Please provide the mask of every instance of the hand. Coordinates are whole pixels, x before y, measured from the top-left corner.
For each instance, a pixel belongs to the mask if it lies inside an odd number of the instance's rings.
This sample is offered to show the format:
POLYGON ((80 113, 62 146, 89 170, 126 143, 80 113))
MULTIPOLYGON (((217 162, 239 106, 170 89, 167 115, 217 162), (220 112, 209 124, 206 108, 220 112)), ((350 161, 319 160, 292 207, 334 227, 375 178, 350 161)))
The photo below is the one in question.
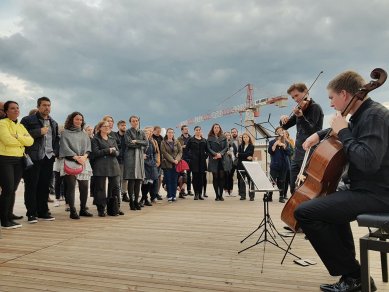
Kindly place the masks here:
POLYGON ((320 141, 320 139, 317 133, 314 133, 306 139, 304 143, 302 145, 303 149, 306 151, 311 147, 319 143, 320 141))
POLYGON ((218 159, 222 158, 222 155, 219 153, 218 152, 215 156, 217 160, 218 159))
POLYGON ((280 118, 281 122, 283 125, 287 123, 289 121, 289 117, 285 115, 282 115, 280 118))
POLYGON ((109 148, 110 152, 110 153, 114 153, 116 150, 116 148, 113 147, 109 148))
POLYGON ((293 111, 294 113, 297 117, 301 117, 303 114, 302 110, 297 108, 296 107, 293 111))
POLYGON ((182 145, 182 148, 186 148, 186 145, 182 145))
POLYGON ((138 143, 137 142, 137 140, 132 140, 131 142, 134 144, 138 143))
POLYGON ((252 156, 248 156, 247 159, 248 160, 253 160, 253 157, 252 156))
POLYGON ((176 164, 178 164, 178 160, 174 160, 174 164, 178 165, 176 164))
POLYGON ((48 127, 42 127, 41 130, 41 135, 46 135, 49 129, 48 127))
POLYGON ((145 160, 147 159, 147 155, 145 154, 143 154, 144 161, 145 160))
POLYGON ((348 122, 347 122, 345 117, 342 116, 340 112, 337 112, 335 116, 331 119, 330 124, 333 131, 336 135, 340 132, 339 131, 345 128, 348 128, 348 122))

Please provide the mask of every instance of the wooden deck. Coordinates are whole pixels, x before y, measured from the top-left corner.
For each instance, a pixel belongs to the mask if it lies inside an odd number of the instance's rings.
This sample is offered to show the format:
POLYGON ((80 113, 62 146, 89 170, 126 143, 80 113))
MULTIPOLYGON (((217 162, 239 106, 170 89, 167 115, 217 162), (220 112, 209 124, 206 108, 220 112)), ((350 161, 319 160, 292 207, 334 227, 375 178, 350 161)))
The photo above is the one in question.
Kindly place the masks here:
MULTIPOLYGON (((83 218, 77 221, 69 219, 63 206, 50 208, 57 221, 49 222, 41 222, 31 225, 22 220, 23 227, 16 230, 2 230, 0 242, 0 291, 273 291, 319 291, 319 283, 336 282, 337 278, 330 277, 309 243, 300 234, 296 239, 293 246, 293 252, 302 257, 314 260, 319 264, 303 268, 293 263, 293 257, 288 256, 284 265, 279 265, 284 252, 270 244, 266 244, 266 253, 262 244, 238 255, 239 250, 255 242, 259 236, 258 232, 243 244, 239 241, 257 227, 263 216, 263 202, 258 194, 255 202, 239 201, 237 197, 227 197, 224 202, 215 202, 212 194, 206 201, 195 201, 188 199, 169 204, 165 200, 152 207, 146 207, 141 211, 134 212, 123 206, 126 216, 98 218, 94 207, 89 202, 90 210, 95 214, 94 218, 83 218)), ((378 253, 371 253, 371 272, 380 291, 389 291, 389 285, 382 282, 380 272, 378 253)), ((270 206, 271 216, 278 230, 283 233, 282 224, 279 217, 283 204, 274 201, 270 206)), ((22 183, 17 198, 16 214, 24 214, 25 210, 22 200, 22 183)), ((365 234, 368 230, 353 225, 357 246, 359 237, 365 234)), ((211 185, 207 188, 211 194, 211 185)))

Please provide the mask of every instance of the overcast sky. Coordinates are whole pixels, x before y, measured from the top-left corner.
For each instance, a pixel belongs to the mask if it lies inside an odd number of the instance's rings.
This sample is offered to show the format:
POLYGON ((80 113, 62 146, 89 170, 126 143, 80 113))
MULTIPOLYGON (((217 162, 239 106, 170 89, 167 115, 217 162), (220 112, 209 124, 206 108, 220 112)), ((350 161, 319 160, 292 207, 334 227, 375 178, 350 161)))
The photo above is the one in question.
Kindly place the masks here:
MULTIPOLYGON (((142 126, 159 124, 164 127, 176 126, 179 122, 196 116, 245 102, 246 94, 244 90, 232 97, 226 99, 249 82, 254 85, 254 100, 284 94, 291 83, 304 82, 309 86, 320 71, 325 71, 311 90, 311 95, 322 107, 327 116, 332 114, 325 89, 328 82, 337 74, 347 69, 358 70, 368 82, 371 70, 379 66, 389 71, 389 6, 386 0, 376 1, 320 1, 296 0, 292 1, 174 0, 144 0, 140 1, 112 0, 66 0, 14 1, 0 0, 0 99, 19 101, 23 115, 36 106, 35 100, 41 96, 52 98, 52 117, 62 124, 68 114, 76 110, 84 113, 87 123, 94 124, 105 114, 111 114, 116 121, 134 114, 141 116, 142 126)), ((270 112, 273 124, 283 114, 290 113, 293 101, 289 100, 287 108, 264 107, 257 122, 265 121, 270 112)), ((389 82, 369 95, 374 99, 381 102, 389 102, 389 82)), ((240 123, 240 115, 216 120, 225 128, 229 128, 235 123, 240 123)), ((207 133, 211 123, 202 123, 207 133)))

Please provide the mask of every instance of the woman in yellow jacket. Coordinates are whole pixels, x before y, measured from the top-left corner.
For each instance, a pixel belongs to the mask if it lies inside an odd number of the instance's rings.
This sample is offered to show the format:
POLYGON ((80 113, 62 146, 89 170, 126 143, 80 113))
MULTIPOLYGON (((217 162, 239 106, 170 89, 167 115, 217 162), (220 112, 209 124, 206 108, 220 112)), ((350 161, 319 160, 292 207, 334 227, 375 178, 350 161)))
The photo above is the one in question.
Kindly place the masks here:
POLYGON ((10 217, 12 213, 13 206, 15 199, 15 194, 22 176, 24 167, 23 165, 24 147, 32 145, 34 141, 23 125, 19 123, 18 118, 20 112, 18 103, 11 101, 7 101, 4 105, 4 110, 6 117, 0 121, 0 185, 1 189, 0 200, 0 211, 1 227, 5 229, 12 229, 21 227, 21 224, 14 222, 10 217))

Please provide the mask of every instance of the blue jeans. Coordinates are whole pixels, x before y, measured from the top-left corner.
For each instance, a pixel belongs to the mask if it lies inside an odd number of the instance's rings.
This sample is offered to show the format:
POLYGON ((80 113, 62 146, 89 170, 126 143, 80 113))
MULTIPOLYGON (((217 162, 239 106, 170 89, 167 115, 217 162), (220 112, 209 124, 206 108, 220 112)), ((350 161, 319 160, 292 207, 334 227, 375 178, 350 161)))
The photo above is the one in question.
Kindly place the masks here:
POLYGON ((167 195, 168 199, 171 198, 171 199, 176 198, 177 184, 178 178, 178 174, 176 171, 175 167, 168 169, 164 169, 164 174, 167 190, 167 195))

